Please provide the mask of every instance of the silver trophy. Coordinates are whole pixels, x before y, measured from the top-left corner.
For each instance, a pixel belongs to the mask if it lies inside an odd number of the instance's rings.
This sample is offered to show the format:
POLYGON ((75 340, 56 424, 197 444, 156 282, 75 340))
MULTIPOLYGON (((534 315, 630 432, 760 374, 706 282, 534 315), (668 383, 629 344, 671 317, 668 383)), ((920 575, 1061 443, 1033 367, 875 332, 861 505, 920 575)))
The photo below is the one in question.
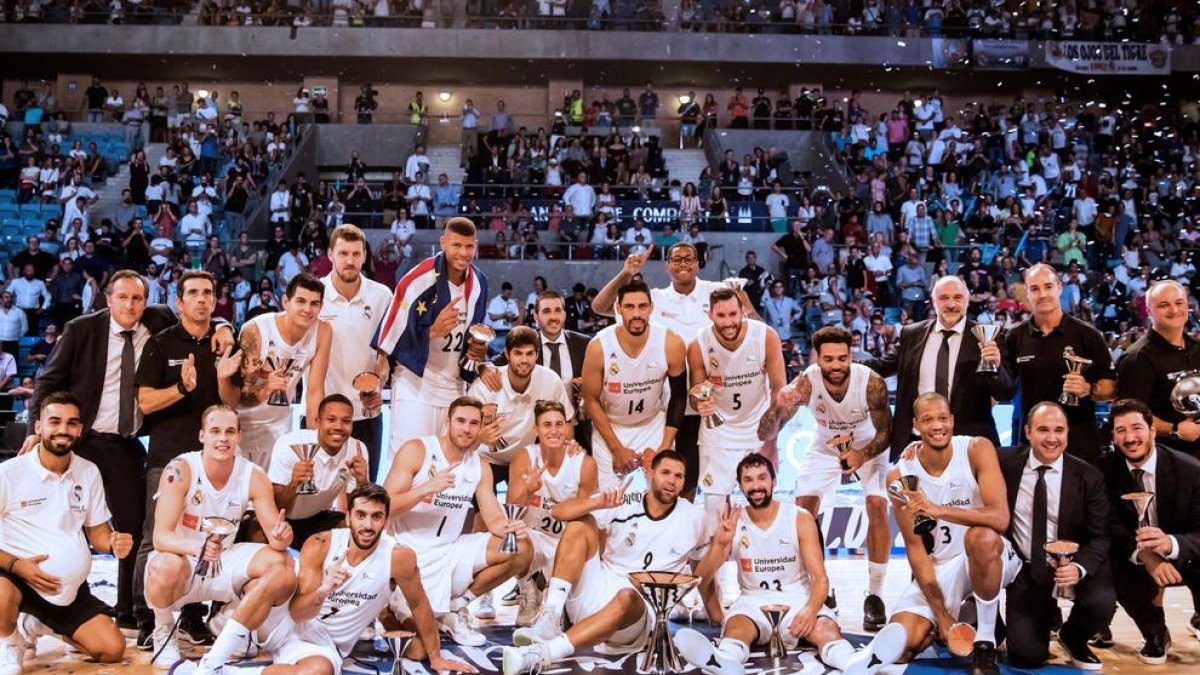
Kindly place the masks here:
MULTIPOLYGON (((990 323, 978 323, 972 327, 971 331, 981 345, 985 344, 994 343, 1001 329, 1001 325, 990 323)), ((981 358, 978 366, 976 372, 981 373, 993 374, 999 372, 999 365, 985 360, 981 358)))
MULTIPOLYGON (((849 465, 844 458, 839 457, 839 465, 844 473, 843 480, 843 484, 859 482, 860 478, 856 471, 851 471, 849 465)), ((849 450, 854 440, 853 435, 848 435, 840 442, 832 444, 832 447, 838 452, 839 456, 849 450)))
POLYGON ((1170 399, 1173 406, 1178 412, 1193 420, 1200 416, 1200 369, 1176 374, 1170 378, 1175 382, 1170 395, 1170 399))
MULTIPOLYGON (((360 403, 367 397, 379 392, 382 384, 382 379, 376 372, 366 371, 355 375, 352 381, 352 386, 359 395, 360 403)), ((362 409, 364 417, 369 419, 377 417, 381 414, 381 408, 368 408, 362 404, 362 409)))
MULTIPOLYGON (((912 492, 919 490, 919 477, 915 475, 903 475, 889 483, 888 489, 889 494, 899 502, 907 504, 909 500, 904 490, 912 492)), ((913 515, 914 531, 918 534, 925 534, 931 532, 936 525, 937 521, 924 513, 918 513, 913 515)))
POLYGON ((392 650, 394 657, 393 667, 391 671, 391 675, 404 675, 403 662, 403 655, 411 641, 415 637, 415 633, 411 631, 399 630, 385 631, 381 636, 386 639, 392 650))
MULTIPOLYGON (((297 349, 293 354, 285 359, 282 359, 275 354, 269 353, 265 363, 271 373, 282 370, 289 385, 293 374, 292 369, 295 364, 303 358, 304 354, 303 350, 297 349)), ((290 405, 286 388, 272 391, 267 400, 268 406, 285 407, 290 405)))
MULTIPOLYGON (((291 448, 300 460, 304 462, 312 462, 320 450, 320 444, 313 442, 311 443, 303 443, 291 444, 291 448)), ((319 490, 313 477, 300 483, 296 491, 297 495, 310 495, 317 494, 319 490)))
MULTIPOLYGON (((691 388, 689 393, 699 401, 705 401, 711 398, 714 394, 715 386, 712 382, 707 380, 697 384, 691 388)), ((717 410, 710 415, 703 416, 703 423, 706 429, 714 429, 719 427, 725 423, 725 419, 717 410)))
POLYGON ((1148 514, 1150 504, 1155 497, 1154 493, 1143 491, 1122 494, 1121 498, 1131 505, 1134 509, 1137 516, 1137 528, 1150 527, 1150 522, 1148 514))
POLYGON ((787 658, 788 652, 781 633, 780 626, 784 617, 790 609, 789 605, 775 604, 761 606, 760 610, 766 617, 771 627, 770 634, 766 646, 766 656, 774 660, 782 660, 787 658))
MULTIPOLYGON (((518 551, 518 538, 516 532, 508 532, 503 538, 498 550, 501 554, 516 554, 518 551)), ((524 505, 503 504, 503 508, 509 522, 513 522, 521 520, 524 516, 528 507, 524 505)))
POLYGON ((487 345, 496 338, 496 333, 491 327, 481 324, 475 324, 468 327, 467 332, 467 345, 459 359, 460 368, 469 372, 476 372, 485 361, 472 359, 469 355, 472 348, 478 349, 481 345, 485 350, 485 359, 487 345))
MULTIPOLYGON (((1067 366, 1068 374, 1079 374, 1088 366, 1092 364, 1092 360, 1076 355, 1072 347, 1068 346, 1063 349, 1063 358, 1067 366)), ((1066 406, 1078 406, 1080 402, 1079 396, 1063 391, 1058 398, 1059 403, 1066 406)))
MULTIPOLYGON (((1047 556, 1053 561, 1056 568, 1062 565, 1063 561, 1070 562, 1080 547, 1077 542, 1066 540, 1055 540, 1046 543, 1044 549, 1047 556)), ((1064 585, 1056 583, 1054 589, 1054 597, 1066 600, 1075 600, 1074 585, 1064 585)))
POLYGON ((653 608, 655 615, 655 624, 638 664, 639 671, 651 675, 667 675, 681 672, 684 668, 673 642, 668 627, 669 612, 688 592, 699 584, 701 578, 692 574, 658 571, 640 571, 627 574, 629 579, 642 596, 653 608))
MULTIPOLYGON (((492 403, 487 403, 482 405, 482 423, 486 425, 490 424, 494 421, 498 420, 502 423, 509 416, 508 412, 502 413, 498 412, 498 404, 492 403)), ((503 451, 511 446, 511 442, 500 435, 491 446, 494 452, 498 452, 503 451)))
MULTIPOLYGON (((215 540, 221 544, 221 549, 224 550, 225 542, 235 534, 238 528, 237 524, 226 518, 214 516, 209 516, 202 520, 199 528, 201 533, 205 534, 207 540, 215 540)), ((221 569, 220 559, 211 562, 201 559, 197 563, 195 574, 205 579, 219 576, 221 569)))
POLYGON ((741 293, 751 280, 739 277, 729 277, 720 282, 725 286, 737 293, 741 293))

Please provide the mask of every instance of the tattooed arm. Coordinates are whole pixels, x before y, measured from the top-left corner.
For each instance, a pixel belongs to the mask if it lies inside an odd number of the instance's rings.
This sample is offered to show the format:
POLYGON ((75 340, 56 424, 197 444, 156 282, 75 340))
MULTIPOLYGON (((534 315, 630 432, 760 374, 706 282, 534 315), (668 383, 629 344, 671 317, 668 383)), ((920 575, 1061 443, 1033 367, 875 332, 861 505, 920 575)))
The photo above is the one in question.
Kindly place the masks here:
POLYGON ((891 409, 888 403, 888 394, 886 382, 880 375, 871 372, 867 386, 867 399, 870 417, 876 432, 870 443, 861 449, 866 458, 873 458, 889 448, 890 442, 890 431, 892 423, 891 409))
POLYGON ((239 341, 242 354, 242 363, 240 373, 241 386, 240 397, 242 404, 252 406, 265 401, 268 393, 265 389, 266 377, 262 372, 263 363, 260 356, 261 352, 261 337, 257 326, 248 324, 243 328, 239 341))
POLYGON ((761 418, 758 429, 758 437, 760 441, 769 441, 774 439, 783 425, 794 416, 800 406, 808 404, 811 394, 811 381, 802 373, 788 385, 781 388, 775 396, 773 404, 766 414, 761 418))

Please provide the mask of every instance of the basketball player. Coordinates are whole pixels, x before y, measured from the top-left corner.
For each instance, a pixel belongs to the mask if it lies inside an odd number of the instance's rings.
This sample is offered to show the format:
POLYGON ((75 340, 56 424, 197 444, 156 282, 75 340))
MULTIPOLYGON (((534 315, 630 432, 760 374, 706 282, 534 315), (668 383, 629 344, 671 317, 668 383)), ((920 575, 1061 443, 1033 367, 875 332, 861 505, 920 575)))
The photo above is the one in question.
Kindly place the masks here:
MULTIPOLYGON (((775 475, 774 463, 759 453, 750 453, 736 465, 736 479, 748 501, 747 508, 728 508, 721 518, 713 542, 696 572, 704 576, 714 573, 724 560, 735 560, 738 564, 738 582, 742 593, 727 612, 719 645, 715 649, 711 641, 699 632, 685 627, 675 634, 675 643, 686 660, 708 675, 742 675, 752 646, 766 644, 772 627, 761 608, 766 605, 788 606, 780 627, 785 645, 792 650, 800 639, 805 639, 818 649, 820 660, 830 667, 844 672, 866 657, 865 652, 857 657, 854 648, 843 638, 832 610, 823 605, 829 587, 816 520, 811 513, 790 503, 774 501, 775 475)), ((903 645, 903 636, 892 640, 894 661, 903 645)))
POLYGON ((219 404, 204 411, 201 435, 203 450, 182 454, 165 467, 159 483, 153 535, 154 550, 148 559, 145 585, 147 602, 155 614, 153 667, 164 670, 181 658, 172 635, 172 609, 191 602, 243 600, 199 665, 202 672, 218 671, 274 607, 286 603, 296 586, 296 578, 286 550, 294 537, 283 512, 276 510, 271 484, 263 470, 237 454, 241 435, 237 413, 219 404), (251 504, 267 535, 269 544, 240 543, 229 546, 206 534, 205 526, 213 517, 238 524, 251 504), (205 578, 195 572, 199 561, 219 564, 219 573, 205 578))
MULTIPOLYGON (((436 623, 421 585, 414 553, 385 534, 391 501, 383 488, 367 483, 349 494, 349 526, 313 535, 301 549, 298 588, 287 607, 274 608, 266 624, 256 632, 262 635, 260 650, 274 654, 273 666, 241 666, 235 671, 240 675, 340 675, 344 659, 350 654, 363 630, 370 626, 389 601, 393 586, 402 593, 412 614, 418 640, 408 649, 407 658, 417 659, 426 654, 434 672, 477 672, 470 664, 442 658, 436 623)), ((194 662, 183 662, 170 675, 187 675, 194 672, 194 662)))
POLYGON ((774 408, 764 417, 759 428, 760 437, 774 445, 778 430, 802 404, 809 408, 817 422, 815 438, 799 466, 795 492, 797 504, 819 518, 822 496, 835 490, 845 475, 858 475, 864 495, 868 524, 867 543, 869 575, 868 594, 864 602, 864 629, 877 631, 885 622, 886 613, 881 597, 891 545, 885 482, 891 415, 885 380, 865 366, 851 362, 852 335, 841 326, 826 326, 814 332, 812 342, 816 361, 791 383, 779 391, 774 408), (838 444, 845 444, 845 450, 836 450, 838 444))
POLYGON ((557 504, 567 500, 594 494, 597 488, 596 462, 574 441, 572 429, 567 417, 567 409, 560 401, 540 400, 534 404, 535 429, 539 443, 527 446, 514 457, 510 467, 510 487, 507 493, 507 503, 526 505, 524 520, 528 526, 533 552, 530 568, 518 578, 519 595, 517 626, 527 626, 532 622, 540 605, 540 593, 532 579, 533 573, 542 572, 548 577, 565 524, 551 514, 557 504))
POLYGON ((672 447, 686 404, 686 348, 681 338, 669 330, 650 321, 653 306, 649 289, 642 281, 632 281, 617 289, 617 310, 623 321, 599 332, 588 346, 584 362, 582 399, 593 422, 593 455, 597 464, 600 488, 614 488, 620 483, 619 474, 628 474, 655 453, 672 447), (669 401, 663 387, 669 381, 669 401))
MULTIPOLYGON (((464 396, 451 402, 443 434, 409 440, 398 450, 385 484, 392 501, 390 531, 398 542, 415 550, 422 580, 438 622, 458 645, 482 646, 487 640, 470 626, 469 604, 475 597, 489 591, 528 567, 533 554, 527 538, 516 554, 499 553, 500 540, 510 532, 521 534, 527 529, 523 521, 508 521, 495 495, 490 465, 477 450, 483 414, 480 401, 464 396), (487 530, 464 535, 473 497, 487 530)), ((402 598, 394 594, 393 611, 402 622, 410 617, 402 598)))
POLYGON ((468 218, 455 217, 448 220, 440 240, 441 252, 417 265, 399 280, 391 303, 371 345, 394 361, 391 428, 389 452, 393 453, 408 439, 442 434, 448 406, 465 392, 466 384, 474 379, 475 373, 463 370, 458 362, 465 349, 473 360, 482 361, 486 356, 486 345, 476 345, 466 338, 469 325, 483 323, 488 300, 487 281, 481 270, 472 264, 477 246, 475 226, 468 218))
MULTIPOLYGON (((901 458, 888 475, 889 482, 903 475, 918 476, 919 488, 902 492, 908 504, 896 503, 894 509, 914 579, 901 596, 889 623, 903 628, 906 643, 900 657, 906 661, 927 647, 937 634, 944 641, 957 618, 960 604, 973 593, 979 618, 974 645, 974 673, 999 673, 996 654, 995 633, 1000 590, 1014 580, 1022 565, 1021 559, 1003 534, 1007 529, 1010 517, 1005 484, 993 444, 985 437, 953 436, 954 422, 947 399, 936 393, 924 393, 915 400, 913 426, 922 438, 913 459, 901 458), (938 521, 927 542, 913 530, 915 515, 923 514, 938 521)), ((886 663, 889 650, 878 650, 871 646, 876 658, 886 663)))
MULTIPOLYGON (((301 375, 306 373, 308 385, 305 390, 306 415, 310 425, 315 426, 318 406, 323 398, 333 332, 328 322, 319 318, 326 288, 320 280, 308 273, 300 273, 287 284, 283 311, 260 315, 248 321, 242 329, 239 340, 243 357, 239 417, 244 426, 241 444, 242 454, 264 470, 270 466, 270 455, 276 439, 292 429, 292 412, 290 402, 294 400, 301 375), (285 391, 289 405, 269 405, 268 400, 272 392, 285 391)), ((221 380, 221 387, 235 386, 231 380, 221 380)))
POLYGON ((683 572, 702 557, 708 539, 701 509, 681 497, 686 469, 683 457, 669 448, 656 454, 651 463, 650 488, 642 500, 627 500, 623 486, 605 489, 598 495, 567 500, 554 507, 552 516, 567 523, 557 549, 553 573, 541 613, 530 628, 513 631, 514 647, 503 648, 503 675, 538 671, 582 649, 593 646, 607 654, 639 652, 653 627, 654 613, 628 580, 627 573, 645 570, 683 572), (574 625, 563 634, 559 621, 564 608, 574 625))

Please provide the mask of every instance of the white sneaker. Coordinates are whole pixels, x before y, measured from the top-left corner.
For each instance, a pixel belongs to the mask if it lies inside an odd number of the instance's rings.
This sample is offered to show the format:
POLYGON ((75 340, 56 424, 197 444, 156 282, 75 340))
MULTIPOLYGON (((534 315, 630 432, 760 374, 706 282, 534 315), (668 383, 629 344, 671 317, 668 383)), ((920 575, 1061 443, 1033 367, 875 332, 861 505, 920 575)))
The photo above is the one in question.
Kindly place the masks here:
POLYGON ((690 623, 707 621, 707 613, 703 604, 703 601, 698 591, 693 589, 678 602, 671 610, 669 616, 669 620, 673 621, 690 623))
POLYGON ((513 644, 518 647, 523 647, 549 641, 562 634, 561 611, 556 611, 543 607, 528 627, 519 628, 513 631, 513 644))
POLYGON ((897 662, 903 655, 906 648, 908 636, 906 630, 901 624, 889 623, 879 630, 871 642, 860 650, 844 671, 844 675, 874 675, 884 668, 897 662))
POLYGON ((528 626, 532 624, 539 614, 542 597, 535 584, 531 581, 526 585, 525 581, 520 583, 520 591, 518 599, 518 610, 516 622, 516 626, 528 626))
POLYGON ((486 645, 486 639, 484 635, 472 627, 470 623, 470 613, 465 605, 456 611, 443 614, 438 617, 439 627, 447 633, 452 641, 459 645, 476 647, 486 645))
POLYGON ((195 661, 181 659, 173 664, 169 669, 167 675, 193 675, 199 670, 199 664, 195 661))
POLYGON ((153 668, 157 670, 168 670, 181 659, 177 638, 171 636, 172 625, 160 625, 155 627, 152 638, 154 656, 152 662, 153 668))
POLYGON ((477 619, 490 620, 496 618, 496 613, 493 602, 493 595, 490 591, 479 597, 478 604, 474 613, 477 619))
POLYGON ((727 656, 718 650, 708 638, 696 630, 681 627, 675 634, 673 639, 678 652, 687 662, 700 670, 707 675, 743 675, 745 671, 744 664, 727 656))
POLYGON ((549 658, 543 645, 533 645, 521 647, 504 647, 502 651, 502 675, 519 675, 523 673, 532 673, 536 675, 549 663, 549 658))
POLYGON ((20 675, 23 670, 23 649, 7 642, 0 642, 0 675, 20 675))

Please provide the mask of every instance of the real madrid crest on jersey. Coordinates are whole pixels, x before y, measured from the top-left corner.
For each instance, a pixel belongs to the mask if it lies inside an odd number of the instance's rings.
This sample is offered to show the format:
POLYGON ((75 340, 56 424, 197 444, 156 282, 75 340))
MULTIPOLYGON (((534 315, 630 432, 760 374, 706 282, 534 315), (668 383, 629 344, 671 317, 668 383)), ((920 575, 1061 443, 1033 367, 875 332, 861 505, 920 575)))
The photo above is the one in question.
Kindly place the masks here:
POLYGON ((609 373, 614 376, 619 374, 620 370, 618 365, 616 361, 616 355, 615 353, 609 356, 611 359, 609 369, 609 373))
POLYGON ((750 548, 751 544, 748 534, 743 534, 739 541, 739 548, 742 550, 747 550, 750 548))
POLYGON ((73 499, 77 504, 81 504, 83 500, 83 489, 81 485, 75 484, 73 487, 73 491, 72 493, 73 499))
POLYGON ((201 492, 198 489, 193 495, 191 502, 195 505, 201 505, 203 501, 203 497, 201 492))
POLYGON ((707 488, 711 488, 714 483, 714 479, 711 473, 706 473, 703 478, 703 485, 707 488))
POLYGON ((711 370, 719 370, 719 362, 713 348, 709 346, 708 363, 708 368, 711 370))

